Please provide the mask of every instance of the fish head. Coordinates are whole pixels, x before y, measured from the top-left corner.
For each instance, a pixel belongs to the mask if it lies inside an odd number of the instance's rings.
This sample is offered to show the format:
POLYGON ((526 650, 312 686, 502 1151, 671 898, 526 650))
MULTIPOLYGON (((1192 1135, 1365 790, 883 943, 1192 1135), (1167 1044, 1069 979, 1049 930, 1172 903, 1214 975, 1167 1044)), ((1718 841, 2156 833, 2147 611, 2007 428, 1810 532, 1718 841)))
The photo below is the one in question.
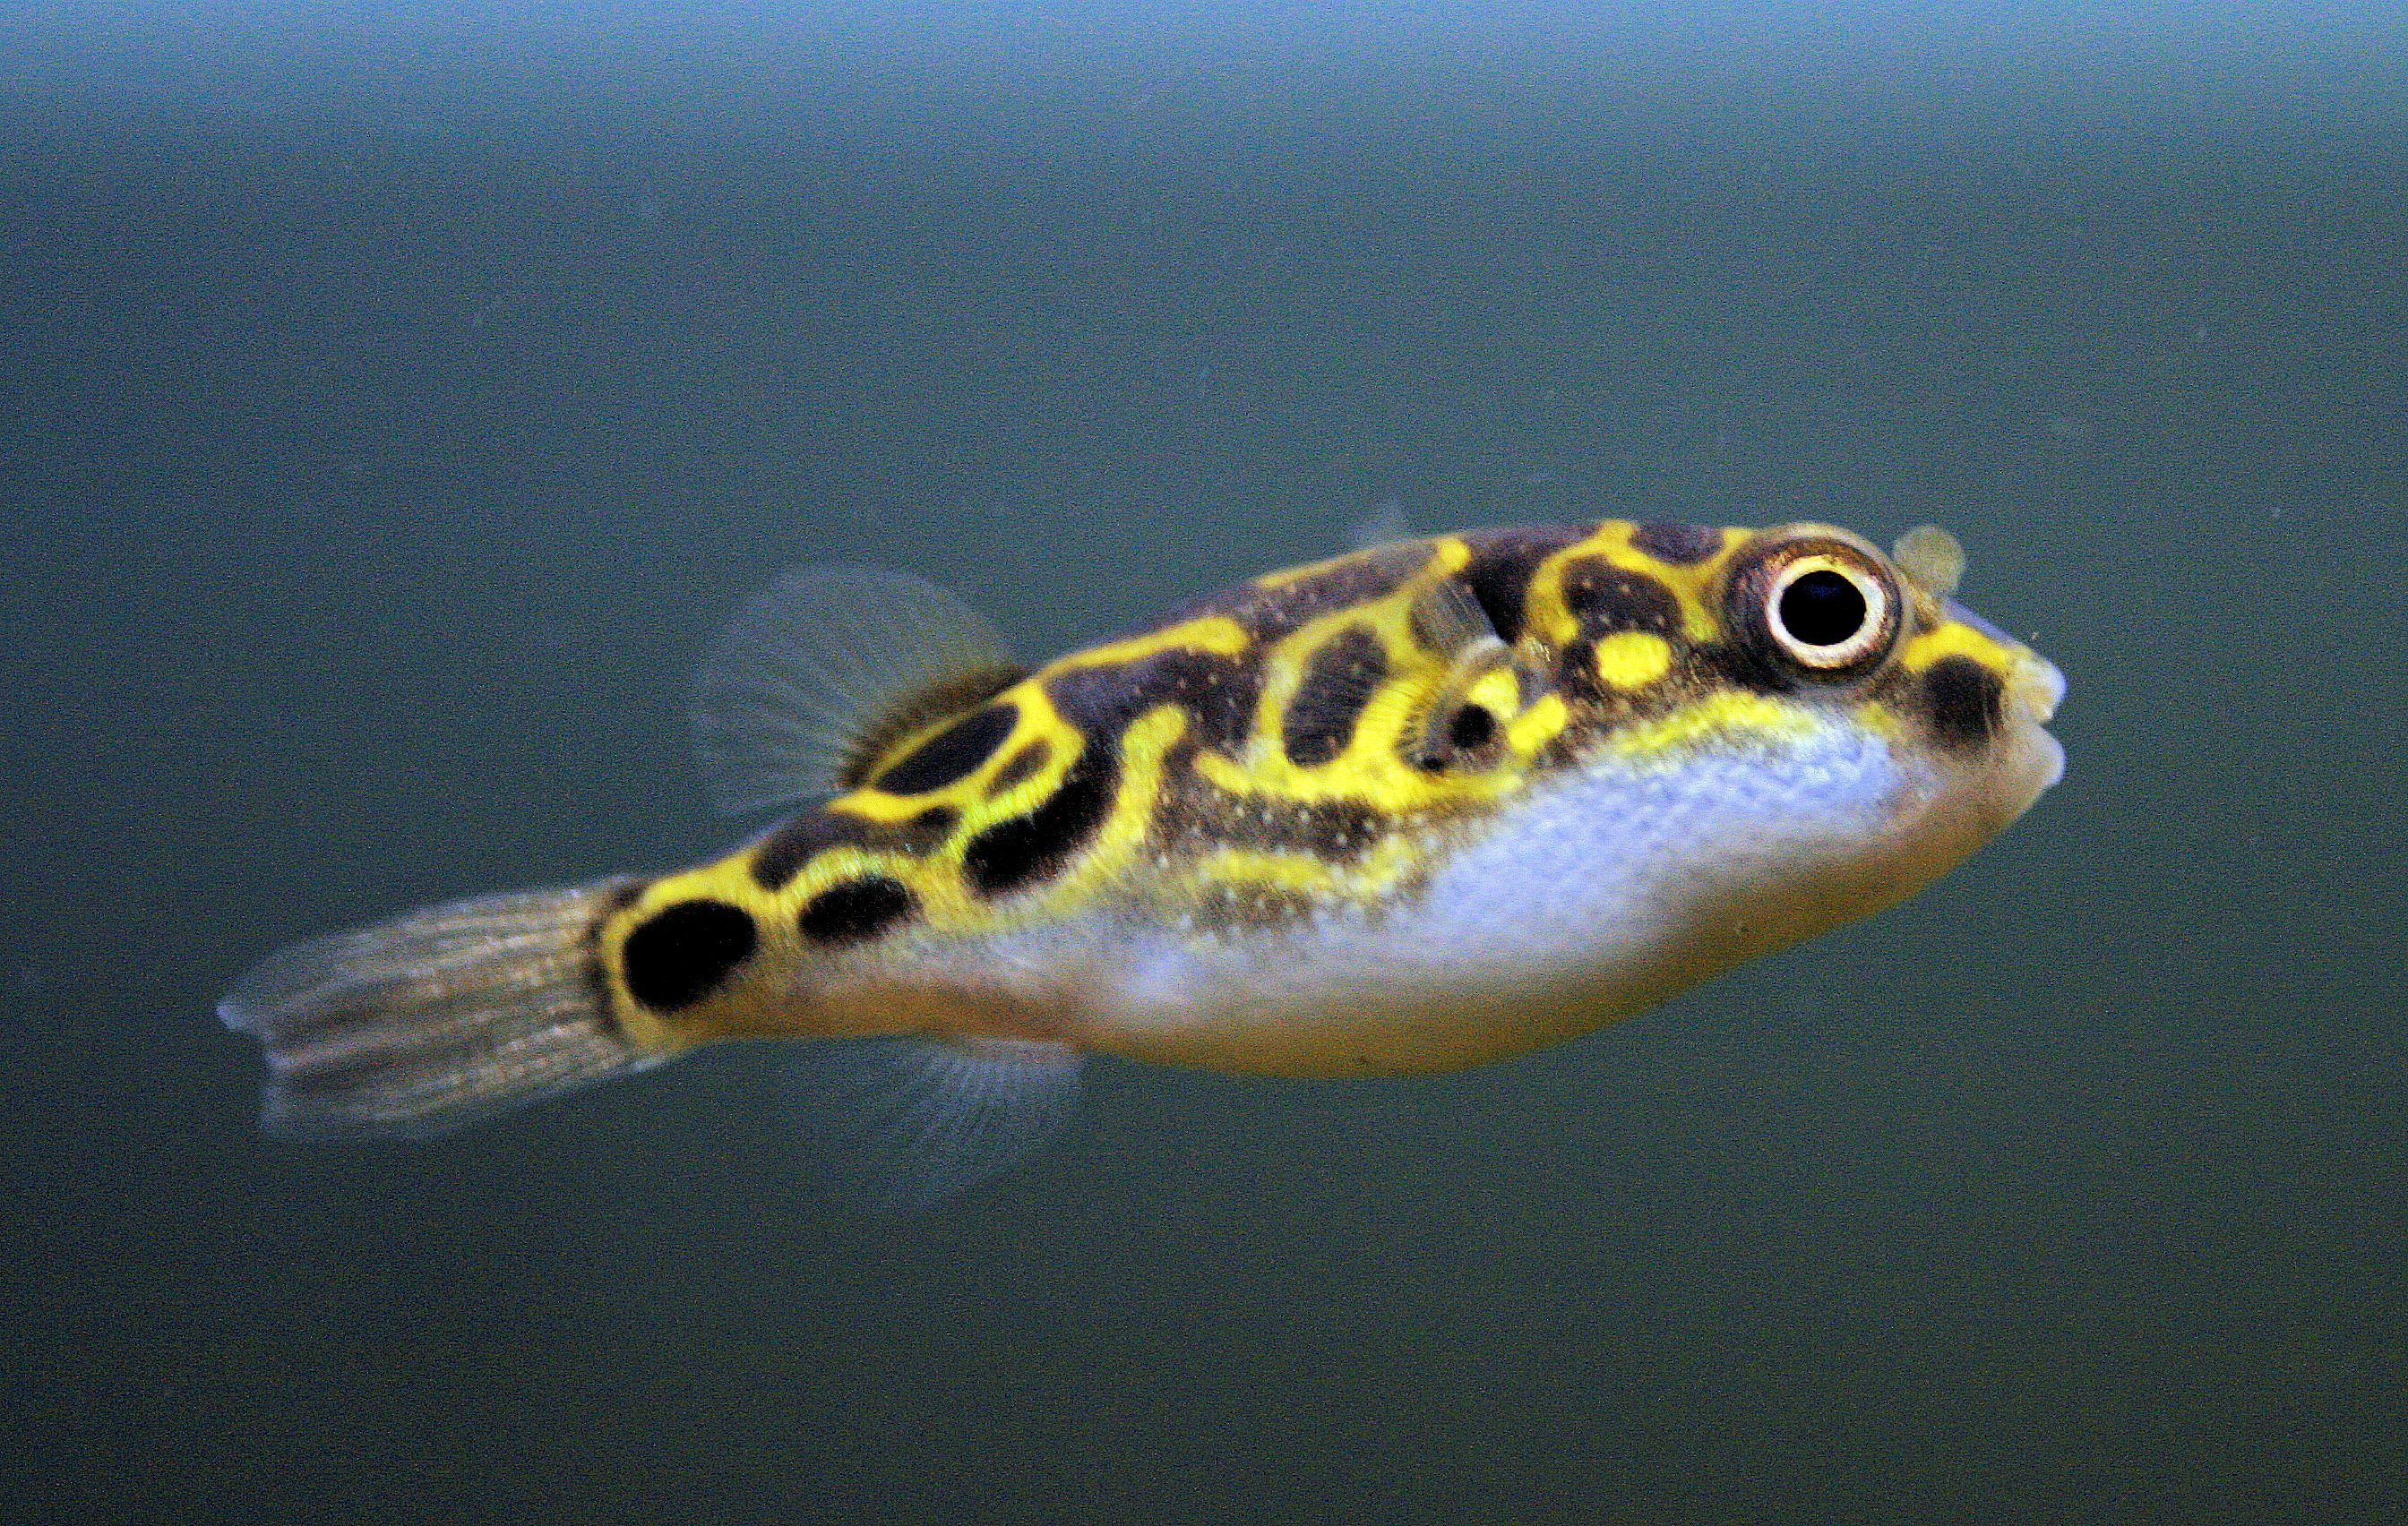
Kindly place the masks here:
POLYGON ((1962 553, 1943 532, 1914 531, 1891 553, 1836 525, 1800 521, 1760 530, 1704 532, 1698 554, 1669 561, 1645 555, 1643 540, 1607 549, 1614 597, 1584 601, 1562 576, 1563 597, 1541 599, 1535 618, 1554 627, 1558 686, 1598 696, 1565 736, 1578 758, 1562 789, 1541 797, 1520 847, 1540 852, 1555 883, 1588 889, 1557 897, 1566 916, 1616 928, 1607 951, 1654 974, 1633 985, 1664 991, 1897 903, 1946 871, 2026 812, 2064 772, 2064 751, 2047 728, 2066 688, 2055 664, 1954 599, 1962 553), (1612 618, 1615 609, 1646 613, 1646 629, 1612 618))
MULTIPOLYGON (((2048 728, 2066 689, 2057 665, 1954 598, 1965 559, 1954 537, 1929 525, 1908 532, 1886 556, 1863 537, 1835 526, 1803 521, 1755 533, 1733 547, 1713 580, 1720 631, 1711 646, 1734 691, 1752 692, 1840 730, 1860 732, 1885 744, 1918 805, 1994 833, 2014 820, 2063 776, 2064 751, 2048 728)), ((1745 745, 1745 726, 1727 740, 1745 745)))

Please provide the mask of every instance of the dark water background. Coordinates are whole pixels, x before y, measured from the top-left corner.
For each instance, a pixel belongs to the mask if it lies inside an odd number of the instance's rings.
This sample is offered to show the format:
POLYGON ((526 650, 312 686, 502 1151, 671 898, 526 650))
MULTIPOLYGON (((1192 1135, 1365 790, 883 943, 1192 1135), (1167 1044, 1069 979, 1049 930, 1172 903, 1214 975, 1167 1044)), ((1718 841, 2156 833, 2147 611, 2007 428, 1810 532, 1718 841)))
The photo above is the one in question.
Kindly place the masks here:
POLYGON ((2408 1041, 2403 1041, 2403 534, 2408 525, 2408 35, 2305 23, 2119 32, 2061 7, 2023 27, 1718 26, 1715 11, 1619 32, 1179 16, 1168 33, 1000 8, 688 22, 629 9, 604 35, 481 24, 99 28, 36 6, 0 73, 0 1520, 2386 1521, 2408 1513, 2408 1041), (684 674, 735 602, 797 561, 888 561, 963 589, 1035 654, 1129 624, 1201 587, 1329 550, 1392 498, 1421 529, 1600 516, 1951 526, 1971 551, 1968 596, 2066 668, 2069 778, 2013 832, 1918 901, 1552 1053, 1443 1080, 1284 1085, 1104 1065, 1067 1141, 1030 1170, 924 1219, 862 1220, 812 1193, 760 1056, 701 1062, 421 1148, 299 1148, 254 1136, 255 1053, 209 1020, 215 992, 273 944, 461 891, 681 864, 724 846, 682 749, 684 674))

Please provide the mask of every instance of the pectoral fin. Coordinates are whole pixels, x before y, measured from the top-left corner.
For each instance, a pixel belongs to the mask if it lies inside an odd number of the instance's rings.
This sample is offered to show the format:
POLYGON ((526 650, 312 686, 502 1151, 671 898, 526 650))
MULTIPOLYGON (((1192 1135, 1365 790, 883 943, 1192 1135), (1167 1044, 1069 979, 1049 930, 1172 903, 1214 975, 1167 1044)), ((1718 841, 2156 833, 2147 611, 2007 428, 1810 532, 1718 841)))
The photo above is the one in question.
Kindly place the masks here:
POLYGON ((1449 580, 1434 584, 1413 606, 1411 622, 1415 640, 1444 662, 1412 733, 1410 760, 1426 770, 1471 770, 1492 766, 1504 756, 1506 726, 1538 697, 1541 682, 1500 638, 1482 606, 1461 584, 1449 580))

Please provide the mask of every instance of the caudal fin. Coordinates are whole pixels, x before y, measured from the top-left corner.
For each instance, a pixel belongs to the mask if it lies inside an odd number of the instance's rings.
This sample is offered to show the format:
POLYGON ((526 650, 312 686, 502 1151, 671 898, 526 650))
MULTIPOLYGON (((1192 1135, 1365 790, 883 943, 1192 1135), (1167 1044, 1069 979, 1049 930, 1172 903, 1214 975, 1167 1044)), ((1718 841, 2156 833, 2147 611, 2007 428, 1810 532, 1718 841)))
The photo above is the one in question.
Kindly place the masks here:
POLYGON ((643 1061, 610 1021, 596 959, 595 933, 630 882, 612 880, 569 889, 495 894, 418 910, 386 923, 294 944, 270 956, 241 978, 218 1007, 224 1023, 261 1040, 269 1073, 263 1092, 263 1126, 273 1134, 298 1135, 423 1135, 450 1130, 516 1105, 636 1069, 643 1061))

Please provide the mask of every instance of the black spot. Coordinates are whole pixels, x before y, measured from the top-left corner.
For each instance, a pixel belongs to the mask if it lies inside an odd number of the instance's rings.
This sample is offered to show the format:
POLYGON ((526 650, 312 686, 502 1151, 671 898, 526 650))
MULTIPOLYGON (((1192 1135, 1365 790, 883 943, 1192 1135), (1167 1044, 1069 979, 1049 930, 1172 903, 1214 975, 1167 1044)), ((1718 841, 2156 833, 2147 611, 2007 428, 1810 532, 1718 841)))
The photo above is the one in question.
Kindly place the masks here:
POLYGON ((874 787, 893 794, 917 794, 942 788, 963 778, 988 760, 1016 728, 1018 707, 1008 701, 980 707, 932 736, 873 779, 874 787))
POLYGON ((979 891, 992 895, 1016 891, 1057 872, 1098 827, 1109 812, 1115 789, 1116 763, 1107 742, 1093 738, 1053 795, 1032 813, 996 823, 971 839, 966 849, 964 867, 968 879, 979 891))
POLYGON ((1326 763, 1340 755, 1351 742, 1359 717, 1388 672, 1385 650, 1375 635, 1353 626, 1313 651, 1283 720, 1283 746, 1289 762, 1300 767, 1326 763))
POLYGON ((923 809, 905 823, 890 824, 872 821, 847 811, 823 807, 802 813, 767 834, 752 851, 752 871, 755 881, 768 891, 783 888, 814 856, 830 848, 844 846, 896 849, 915 854, 924 853, 941 842, 958 819, 951 806, 936 806, 923 809))
POLYGON ((1987 740, 2000 725, 2005 687, 2000 677, 1988 668, 1965 655, 1951 655, 1935 662, 1922 676, 1927 705, 1934 733, 1943 744, 1961 747, 1979 745, 1987 740))
POLYGON ((1041 770, 1051 756, 1051 745, 1044 737, 1038 737, 1018 750, 990 778, 986 790, 988 798, 996 797, 1033 777, 1041 770))
POLYGON ((1189 734, 1201 744, 1225 749, 1234 746, 1249 733, 1260 681, 1256 663, 1188 649, 1169 649, 1128 663, 1065 670, 1047 681, 1047 694, 1065 721, 1091 739, 1114 739, 1136 716, 1163 704, 1178 705, 1195 720, 1189 734))
POLYGON ((1850 579, 1829 569, 1817 569, 1799 576, 1782 592, 1779 601, 1780 623, 1795 640, 1811 647, 1835 647, 1853 639, 1862 631, 1869 610, 1864 595, 1850 579))
POLYGON ((860 943, 877 937, 911 915, 917 906, 910 890, 891 877, 876 876, 860 879, 838 882, 811 898, 799 916, 799 930, 808 940, 826 947, 860 943))
POLYGON ((871 719, 847 749, 838 775, 838 790, 848 792, 863 785, 870 770, 904 737, 926 725, 970 711, 1028 676, 1025 668, 1007 663, 970 668, 936 681, 900 697, 892 708, 871 719))
POLYGON ((1711 527, 1682 523, 1650 522, 1638 525, 1630 535, 1631 547, 1662 562, 1677 565, 1690 565, 1706 560, 1721 549, 1723 539, 1720 530, 1711 527))
POLYGON ((1627 631, 1643 631, 1671 636, 1681 632, 1681 611, 1675 596, 1656 579, 1621 568, 1599 557, 1583 557, 1565 564, 1560 575, 1565 607, 1576 618, 1584 634, 1591 636, 1627 631))
POLYGON ((689 1006, 715 991, 736 967, 751 956, 758 944, 757 931, 752 918, 740 908, 719 900, 698 899, 672 904, 636 927, 625 938, 621 958, 628 989, 638 1003, 655 1012, 668 1013, 689 1006))
POLYGON ((1448 724, 1447 736, 1450 746, 1460 751, 1474 751, 1487 745, 1498 734, 1495 715, 1484 706, 1468 705, 1456 712, 1448 724))
POLYGON ((1466 537, 1473 553, 1467 566, 1457 575, 1485 613, 1500 639, 1510 645, 1521 637, 1527 585, 1546 558, 1584 538, 1590 532, 1588 527, 1568 526, 1475 533, 1466 537))

